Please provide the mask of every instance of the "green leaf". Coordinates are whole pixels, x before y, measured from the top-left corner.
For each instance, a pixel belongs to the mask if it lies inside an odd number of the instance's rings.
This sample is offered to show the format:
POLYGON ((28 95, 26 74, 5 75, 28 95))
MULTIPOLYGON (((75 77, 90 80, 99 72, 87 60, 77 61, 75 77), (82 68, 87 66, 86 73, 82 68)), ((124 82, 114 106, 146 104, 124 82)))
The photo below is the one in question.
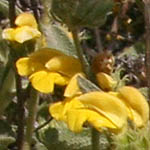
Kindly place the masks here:
POLYGON ((107 14, 112 10, 114 3, 114 1, 112 0, 72 0, 53 0, 52 3, 52 7, 51 11, 53 15, 56 20, 61 20, 59 21, 68 25, 68 26, 73 28, 80 27, 91 27, 100 26, 104 24, 105 23, 107 14))
POLYGON ((10 144, 15 142, 15 138, 14 137, 13 138, 14 134, 10 125, 8 122, 1 120, 0 121, 0 150, 5 150, 9 144, 10 144))
POLYGON ((39 143, 38 142, 35 146, 35 150, 48 150, 43 144, 39 143))
POLYGON ((47 47, 51 48, 56 49, 66 54, 67 55, 69 55, 77 57, 75 47, 74 45, 71 37, 69 37, 69 35, 66 29, 65 29, 58 25, 57 26, 55 25, 42 25, 42 30, 46 38, 46 41, 47 47))
POLYGON ((92 91, 101 91, 101 89, 89 80, 80 76, 77 77, 79 87, 83 93, 86 93, 92 91))
POLYGON ((9 70, 7 75, 3 83, 2 87, 0 91, 0 116, 1 116, 6 108, 10 103, 11 102, 13 97, 14 97, 14 93, 13 93, 15 90, 15 79, 14 72, 11 70, 9 70))
POLYGON ((83 130, 83 132, 77 134, 72 132, 67 128, 66 124, 63 124, 65 123, 53 120, 52 119, 51 123, 46 126, 39 131, 39 137, 41 142, 46 146, 48 150, 83 150, 91 150, 91 132, 90 128, 87 128, 83 130))
POLYGON ((0 148, 2 146, 6 147, 10 144, 15 142, 15 138, 10 136, 4 135, 0 135, 0 148))

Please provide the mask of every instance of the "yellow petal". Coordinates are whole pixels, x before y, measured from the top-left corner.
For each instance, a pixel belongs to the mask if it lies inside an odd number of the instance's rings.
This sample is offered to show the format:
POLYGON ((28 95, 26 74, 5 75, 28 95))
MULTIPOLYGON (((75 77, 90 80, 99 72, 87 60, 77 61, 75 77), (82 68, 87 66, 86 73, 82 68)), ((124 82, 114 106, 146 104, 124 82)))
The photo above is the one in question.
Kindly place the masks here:
POLYGON ((64 103, 62 102, 59 102, 55 103, 51 105, 50 104, 49 111, 51 115, 54 119, 59 120, 65 121, 66 119, 66 117, 64 111, 64 103))
POLYGON ((13 41, 14 39, 14 30, 16 29, 10 28, 6 29, 4 29, 2 33, 2 38, 8 40, 13 41))
POLYGON ((127 110, 128 117, 132 120, 133 120, 133 113, 131 108, 129 104, 123 100, 118 92, 114 92, 110 91, 112 92, 108 92, 109 94, 114 96, 122 100, 122 101, 125 105, 127 110))
POLYGON ((134 116, 133 120, 138 127, 142 126, 148 121, 149 117, 149 107, 147 102, 143 95, 135 88, 133 87, 125 86, 120 89, 119 90, 120 95, 121 95, 125 102, 127 102, 130 107, 130 108, 133 113, 133 118, 134 116))
POLYGON ((36 61, 37 63, 37 61, 43 64, 44 66, 45 64, 46 63, 52 58, 56 56, 63 55, 65 55, 63 53, 57 50, 49 48, 43 48, 39 50, 33 53, 32 53, 30 57, 31 61, 36 61))
POLYGON ((66 120, 67 116, 67 113, 69 110, 81 108, 83 107, 83 104, 79 101, 75 99, 65 99, 64 101, 55 103, 50 105, 49 110, 50 113, 53 117, 54 118, 57 120, 59 120, 68 121, 66 120))
POLYGON ((77 96, 82 94, 82 93, 78 85, 77 80, 78 77, 81 76, 83 77, 83 74, 79 73, 78 73, 72 77, 67 86, 65 90, 64 95, 66 97, 72 97, 77 96))
POLYGON ((44 71, 40 71, 32 74, 29 78, 31 82, 33 87, 37 90, 44 93, 52 93, 54 89, 54 85, 55 83, 59 85, 66 85, 68 82, 68 80, 64 77, 60 75, 57 73, 48 72, 43 70, 44 71))
POLYGON ((71 56, 63 55, 65 56, 59 56, 55 57, 48 61, 45 65, 46 68, 51 71, 55 71, 63 74, 67 76, 71 77, 76 74, 76 73, 81 72, 81 65, 79 60, 71 56))
POLYGON ((126 107, 122 101, 118 98, 107 93, 103 92, 92 92, 85 94, 78 97, 77 99, 81 101, 85 106, 91 109, 93 109, 95 110, 104 116, 108 119, 115 125, 119 128, 121 128, 126 124, 127 116, 127 112, 126 107))
POLYGON ((17 27, 14 32, 13 35, 14 33, 13 37, 15 42, 16 41, 20 43, 22 43, 29 40, 36 38, 41 36, 41 34, 37 29, 27 26, 23 26, 21 27, 17 27))
POLYGON ((55 84, 62 86, 66 85, 67 83, 68 85, 69 80, 70 79, 66 77, 61 75, 58 73, 50 73, 50 77, 53 78, 55 84))
POLYGON ((99 85, 103 90, 107 90, 107 91, 111 90, 117 85, 117 81, 115 81, 112 77, 105 73, 101 72, 97 74, 96 77, 99 85))
POLYGON ((30 26, 34 28, 37 28, 37 23, 35 17, 34 18, 33 14, 29 13, 23 13, 21 14, 16 18, 15 23, 17 26, 30 26))
POLYGON ((92 125, 98 130, 101 132, 101 128, 106 128, 117 129, 117 125, 116 127, 112 122, 102 115, 99 114, 99 113, 92 111, 89 110, 88 122, 92 125))
POLYGON ((76 132, 80 132, 82 129, 83 124, 87 121, 88 122, 98 130, 101 131, 102 126, 103 127, 107 128, 116 129, 117 127, 110 121, 102 115, 97 112, 96 111, 85 108, 83 104, 75 98, 73 99, 65 99, 64 101, 55 103, 50 105, 49 110, 50 113, 54 119, 59 120, 65 121, 68 125, 68 126, 72 131, 76 132))
POLYGON ((75 132, 80 132, 82 129, 83 124, 86 122, 90 123, 93 126, 98 130, 99 130, 100 132, 103 127, 107 128, 111 128, 115 129, 117 127, 114 124, 103 116, 96 112, 91 110, 85 109, 72 109, 68 111, 67 116, 67 121, 69 129, 75 132))
POLYGON ((24 76, 26 76, 32 73, 32 71, 30 67, 28 67, 29 65, 29 58, 28 57, 24 57, 19 59, 18 59, 16 63, 17 71, 19 74, 19 75, 24 76))
POLYGON ((33 73, 29 78, 31 82, 33 87, 37 90, 43 93, 52 93, 54 89, 54 82, 53 78, 51 78, 50 74, 48 72, 44 71, 38 71, 40 72, 33 73))
POLYGON ((23 76, 27 76, 37 71, 39 71, 45 68, 45 66, 44 66, 46 62, 54 56, 61 55, 62 55, 64 54, 59 51, 52 49, 48 48, 44 48, 42 49, 41 49, 31 54, 32 55, 28 57, 24 57, 17 60, 16 65, 17 69, 19 74, 23 76))
POLYGON ((23 76, 27 76, 35 72, 36 71, 40 71, 38 70, 44 69, 44 65, 43 67, 41 63, 39 62, 41 61, 37 62, 39 61, 31 61, 29 57, 24 57, 19 59, 18 59, 16 63, 17 70, 19 75, 23 76))
POLYGON ((138 115, 140 114, 135 110, 131 108, 130 109, 130 110, 132 114, 133 117, 131 118, 130 119, 134 122, 137 127, 139 127, 144 126, 145 122, 144 124, 143 119, 141 116, 142 115, 138 115))

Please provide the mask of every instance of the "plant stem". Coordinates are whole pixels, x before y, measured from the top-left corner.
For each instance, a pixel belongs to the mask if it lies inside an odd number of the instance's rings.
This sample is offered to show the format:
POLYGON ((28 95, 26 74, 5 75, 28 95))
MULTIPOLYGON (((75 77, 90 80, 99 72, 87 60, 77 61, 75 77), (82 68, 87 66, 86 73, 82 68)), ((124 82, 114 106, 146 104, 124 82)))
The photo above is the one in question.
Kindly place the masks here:
MULTIPOLYGON (((15 75, 16 81, 16 88, 17 100, 17 104, 18 120, 17 118, 18 123, 17 136, 16 141, 18 149, 18 150, 22 150, 24 137, 24 103, 25 99, 23 95, 21 80, 21 78, 17 73, 15 66, 14 68, 15 75)), ((15 23, 16 13, 15 8, 16 0, 9 0, 9 14, 10 26, 12 27, 16 26, 15 25, 14 21, 15 23)), ((15 64, 17 57, 15 55, 15 50, 14 52, 10 52, 11 55, 12 56, 8 59, 11 61, 11 58, 12 57, 13 60, 12 60, 14 64, 15 64)))
POLYGON ((98 50, 98 52, 102 52, 103 50, 102 41, 101 43, 101 38, 99 30, 99 28, 97 27, 94 29, 96 38, 96 43, 98 50))
MULTIPOLYGON (((90 69, 86 62, 83 51, 81 47, 78 35, 78 30, 74 28, 74 29, 71 30, 73 35, 73 38, 77 53, 78 57, 81 62, 83 72, 86 74, 87 78, 93 80, 92 76, 91 75, 90 69)), ((92 150, 100 150, 99 143, 99 133, 96 129, 92 128, 92 150)))
POLYGON ((99 142, 100 134, 95 128, 92 128, 92 150, 100 150, 100 146, 99 142))
POLYGON ((37 110, 39 100, 39 96, 37 91, 35 91, 32 87, 30 95, 30 99, 28 101, 28 110, 29 112, 27 120, 27 126, 26 131, 25 138, 23 146, 23 150, 31 150, 32 137, 33 135, 35 120, 36 120, 37 110))
POLYGON ((80 45, 80 43, 78 35, 78 30, 75 28, 74 28, 70 31, 72 31, 73 38, 77 53, 78 57, 81 62, 83 72, 87 75, 88 78, 89 76, 89 69, 85 59, 83 51, 80 45))
POLYGON ((148 93, 150 99, 150 0, 143 0, 144 4, 144 8, 145 22, 146 37, 145 41, 146 39, 146 54, 145 58, 146 64, 146 75, 147 79, 148 93))
POLYGON ((34 132, 36 132, 43 128, 44 127, 51 122, 53 118, 51 116, 48 120, 35 129, 34 132))
POLYGON ((23 95, 21 80, 21 78, 16 72, 16 83, 17 99, 17 110, 18 114, 17 118, 18 116, 17 122, 18 122, 17 137, 16 141, 18 149, 18 150, 22 150, 23 146, 24 136, 24 129, 25 117, 24 113, 25 113, 24 109, 24 105, 25 99, 23 95))
POLYGON ((14 22, 15 22, 16 15, 15 10, 15 6, 16 0, 9 0, 9 18, 11 27, 14 27, 15 26, 14 22))

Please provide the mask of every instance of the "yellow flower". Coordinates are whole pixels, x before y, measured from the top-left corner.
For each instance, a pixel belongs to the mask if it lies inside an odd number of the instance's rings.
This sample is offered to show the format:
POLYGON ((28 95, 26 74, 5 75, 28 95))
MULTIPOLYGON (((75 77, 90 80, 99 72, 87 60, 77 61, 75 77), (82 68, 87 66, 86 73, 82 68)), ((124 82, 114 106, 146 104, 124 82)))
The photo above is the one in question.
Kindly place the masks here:
POLYGON ((110 94, 117 97, 125 104, 127 108, 128 114, 129 119, 133 121, 133 122, 137 127, 141 127, 145 125, 148 122, 149 118, 149 107, 147 102, 143 95, 139 92, 136 88, 128 86, 122 86, 124 87, 120 88, 118 92, 109 92, 109 94, 110 94))
POLYGON ((107 93, 103 92, 90 92, 74 98, 70 98, 63 100, 65 101, 60 102, 50 105, 49 110, 50 114, 57 120, 61 120, 66 122, 70 130, 74 131, 75 132, 80 132, 84 123, 87 122, 97 129, 99 131, 100 131, 104 128, 108 128, 118 130, 122 129, 126 124, 127 116, 127 111, 125 106, 120 99, 107 93))
POLYGON ((50 105, 49 110, 50 113, 54 119, 59 120, 66 122, 70 130, 74 131, 75 132, 80 132, 85 122, 87 122, 94 127, 99 131, 100 131, 104 128, 108 128, 112 130, 110 131, 116 132, 121 131, 127 127, 127 120, 129 119, 133 121, 137 127, 141 127, 145 125, 148 121, 149 117, 149 107, 147 102, 143 95, 139 92, 136 88, 127 86, 120 88, 118 92, 103 92, 101 91, 89 92, 85 94, 82 93, 78 85, 77 80, 78 77, 81 76, 83 77, 84 75, 80 73, 79 73, 72 77, 67 86, 65 91, 64 96, 67 97, 64 101, 58 102, 50 105))
POLYGON ((17 26, 16 28, 10 28, 4 29, 2 33, 2 37, 7 40, 14 41, 21 43, 41 36, 41 34, 38 30, 37 26, 38 26, 36 21, 34 17, 31 13, 23 13, 21 14, 16 18, 15 23, 17 26))
POLYGON ((66 85, 69 81, 70 78, 75 74, 79 72, 81 72, 81 65, 78 59, 75 58, 71 56, 68 56, 64 54, 59 51, 53 49, 45 48, 35 52, 28 57, 24 57, 17 60, 16 65, 18 73, 22 76, 28 76, 28 77, 31 82, 33 87, 37 90, 44 93, 52 93, 54 89, 54 84, 56 84, 62 86, 66 85))
POLYGON ((104 90, 109 91, 113 89, 117 84, 117 81, 116 81, 109 75, 103 72, 100 72, 96 74, 96 76, 99 86, 104 90))
MULTIPOLYGON (((147 122, 149 118, 149 107, 147 102, 143 95, 139 92, 136 88, 127 86, 124 86, 117 91, 119 92, 109 92, 109 94, 119 97, 125 104, 127 108, 128 112, 128 118, 129 116, 130 120, 134 120, 133 121, 137 127, 139 127, 144 126, 147 122)), ((99 84, 102 89, 108 90, 112 90, 115 85, 116 87, 117 82, 111 78, 112 77, 104 73, 101 72, 97 74, 97 79, 99 84)))

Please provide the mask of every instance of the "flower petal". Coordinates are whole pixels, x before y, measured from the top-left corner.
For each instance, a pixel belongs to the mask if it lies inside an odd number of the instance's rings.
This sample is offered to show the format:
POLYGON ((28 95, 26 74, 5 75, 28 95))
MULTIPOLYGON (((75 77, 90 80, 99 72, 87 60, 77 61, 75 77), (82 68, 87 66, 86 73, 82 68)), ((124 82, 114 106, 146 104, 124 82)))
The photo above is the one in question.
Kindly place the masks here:
POLYGON ((108 90, 107 91, 111 90, 116 86, 117 82, 118 81, 116 81, 109 75, 105 73, 101 72, 99 73, 97 73, 96 76, 99 86, 104 90, 108 90))
POLYGON ((81 65, 79 60, 71 56, 63 55, 65 56, 58 56, 53 58, 46 63, 45 66, 49 71, 55 71, 63 74, 67 76, 71 77, 76 74, 76 73, 81 72, 81 65))
POLYGON ((67 121, 69 129, 75 132, 80 132, 82 129, 83 124, 87 121, 88 122, 98 130, 99 130, 100 132, 102 127, 106 127, 114 129, 118 128, 114 125, 114 124, 103 116, 96 112, 91 110, 85 109, 76 109, 78 110, 73 109, 71 110, 69 110, 67 114, 67 121))
POLYGON ((6 28, 8 29, 4 29, 2 33, 2 38, 8 40, 13 41, 14 39, 14 30, 16 29, 10 28, 6 28))
POLYGON ((37 90, 44 93, 52 93, 54 89, 54 79, 52 78, 51 77, 49 73, 45 71, 38 71, 40 72, 33 73, 29 78, 31 82, 33 87, 37 90))
POLYGON ((33 53, 32 53, 30 57, 31 61, 36 61, 37 63, 37 61, 43 64, 44 65, 52 58, 56 56, 65 55, 63 53, 57 50, 49 48, 43 48, 39 50, 33 53))
POLYGON ((37 23, 35 17, 34 18, 33 14, 29 13, 23 13, 21 14, 16 18, 15 23, 17 26, 29 26, 35 28, 37 28, 37 23))
POLYGON ((29 57, 25 57, 18 59, 16 63, 17 70, 19 74, 19 75, 23 76, 27 76, 35 72, 36 71, 40 71, 38 70, 44 69, 44 68, 40 62, 32 61, 31 61, 29 57))
POLYGON ((49 111, 52 117, 56 119, 56 120, 60 120, 65 121, 66 119, 66 117, 64 111, 64 103, 62 102, 59 102, 55 103, 51 105, 50 104, 49 111))
POLYGON ((27 26, 21 26, 23 27, 18 27, 15 29, 13 34, 14 34, 13 38, 14 36, 14 41, 16 41, 20 43, 22 43, 29 40, 36 38, 41 36, 41 34, 37 29, 27 26))
POLYGON ((148 121, 149 117, 149 107, 147 102, 143 95, 135 88, 133 87, 125 86, 120 89, 119 90, 120 96, 125 100, 123 101, 127 102, 130 107, 131 110, 133 114, 133 120, 138 127, 142 126, 148 121))
POLYGON ((62 86, 67 84, 68 83, 68 79, 60 75, 61 74, 46 71, 42 70, 44 71, 40 71, 32 74, 29 78, 34 88, 39 91, 45 93, 52 93, 54 89, 54 85, 55 83, 62 86))
POLYGON ((57 120, 61 120, 66 121, 67 116, 67 112, 72 109, 76 109, 84 107, 83 106, 83 104, 79 101, 75 99, 65 99, 64 101, 55 103, 51 105, 50 104, 49 111, 50 113, 53 117, 54 118, 57 120))
POLYGON ((65 121, 70 129, 71 130, 75 132, 80 132, 82 129, 83 124, 87 121, 88 122, 98 130, 101 131, 101 128, 104 127, 114 129, 118 128, 113 124, 113 123, 103 116, 97 112, 96 112, 92 110, 86 109, 82 103, 75 98, 76 99, 65 99, 64 101, 55 103, 51 105, 50 104, 49 111, 53 118, 57 119, 55 120, 60 120, 65 121))
POLYGON ((109 94, 114 96, 122 100, 122 101, 126 106, 128 116, 132 121, 133 119, 133 114, 131 108, 127 102, 126 102, 121 98, 119 93, 117 92, 109 92, 109 94))
POLYGON ((55 84, 62 86, 66 85, 67 83, 68 85, 69 80, 70 79, 66 77, 59 74, 60 73, 55 73, 51 72, 50 74, 51 78, 53 78, 55 84))
POLYGON ((56 50, 48 48, 44 48, 42 49, 41 49, 31 54, 32 55, 28 57, 24 57, 17 60, 16 65, 17 69, 19 74, 23 76, 27 76, 37 71, 43 70, 46 67, 44 66, 46 62, 54 56, 61 55, 62 55, 64 54, 56 50))
POLYGON ((82 93, 78 85, 77 81, 77 77, 80 76, 84 76, 82 75, 84 74, 78 73, 72 77, 67 86, 65 90, 64 95, 66 97, 72 97, 77 96, 82 94, 82 93))
POLYGON ((84 94, 78 97, 77 99, 81 101, 85 106, 91 109, 93 109, 95 110, 104 116, 108 119, 115 125, 119 128, 121 128, 126 124, 127 116, 127 112, 125 104, 118 98, 114 96, 104 92, 89 92, 91 93, 84 94))

